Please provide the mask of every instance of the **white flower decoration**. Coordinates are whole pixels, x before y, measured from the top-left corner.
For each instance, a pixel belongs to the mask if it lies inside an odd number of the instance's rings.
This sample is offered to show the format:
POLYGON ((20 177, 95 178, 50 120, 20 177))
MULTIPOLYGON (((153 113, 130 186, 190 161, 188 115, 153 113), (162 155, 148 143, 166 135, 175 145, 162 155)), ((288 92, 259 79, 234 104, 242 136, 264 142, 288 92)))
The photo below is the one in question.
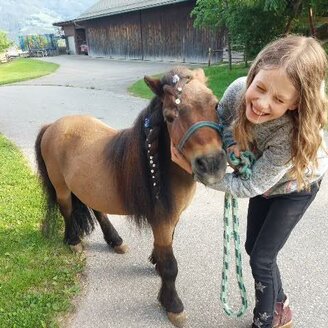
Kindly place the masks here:
POLYGON ((175 84, 180 81, 180 78, 176 73, 173 77, 172 82, 175 84))

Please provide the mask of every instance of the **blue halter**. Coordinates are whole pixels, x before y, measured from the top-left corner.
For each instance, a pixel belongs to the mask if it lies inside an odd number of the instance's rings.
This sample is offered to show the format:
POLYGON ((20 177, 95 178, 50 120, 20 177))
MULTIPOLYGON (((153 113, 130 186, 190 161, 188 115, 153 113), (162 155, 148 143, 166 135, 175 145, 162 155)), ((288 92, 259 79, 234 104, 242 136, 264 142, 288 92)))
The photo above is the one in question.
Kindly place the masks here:
POLYGON ((222 137, 223 131, 223 125, 221 124, 210 121, 201 121, 192 125, 186 132, 182 138, 177 146, 177 148, 181 153, 184 146, 187 141, 191 136, 194 132, 200 128, 205 127, 209 127, 213 129, 218 131, 218 132, 222 137))

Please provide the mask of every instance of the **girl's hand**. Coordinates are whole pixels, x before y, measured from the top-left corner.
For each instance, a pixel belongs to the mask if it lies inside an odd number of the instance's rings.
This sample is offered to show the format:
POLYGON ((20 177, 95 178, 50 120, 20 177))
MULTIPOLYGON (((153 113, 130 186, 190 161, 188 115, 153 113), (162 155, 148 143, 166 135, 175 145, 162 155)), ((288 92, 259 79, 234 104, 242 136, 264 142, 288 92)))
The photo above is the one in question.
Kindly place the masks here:
POLYGON ((234 157, 240 158, 240 150, 237 144, 233 145, 227 148, 227 154, 229 165, 235 170, 236 170, 236 166, 232 164, 231 154, 233 154, 236 156, 234 157))
POLYGON ((240 157, 240 150, 238 145, 236 144, 234 145, 233 145, 227 148, 227 152, 229 156, 232 153, 234 153, 236 157, 240 157))
POLYGON ((171 142, 170 148, 171 152, 171 160, 178 165, 183 169, 190 174, 192 174, 192 169, 191 165, 186 159, 175 147, 171 142))

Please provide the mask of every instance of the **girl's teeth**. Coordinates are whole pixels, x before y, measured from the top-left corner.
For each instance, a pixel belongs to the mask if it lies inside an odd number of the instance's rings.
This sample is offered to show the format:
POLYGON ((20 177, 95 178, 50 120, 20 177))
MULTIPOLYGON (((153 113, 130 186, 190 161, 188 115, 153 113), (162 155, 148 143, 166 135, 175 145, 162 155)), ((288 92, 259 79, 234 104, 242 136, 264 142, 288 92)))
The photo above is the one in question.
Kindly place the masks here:
POLYGON ((254 111, 256 115, 260 116, 264 115, 264 113, 257 110, 253 108, 253 112, 254 111))

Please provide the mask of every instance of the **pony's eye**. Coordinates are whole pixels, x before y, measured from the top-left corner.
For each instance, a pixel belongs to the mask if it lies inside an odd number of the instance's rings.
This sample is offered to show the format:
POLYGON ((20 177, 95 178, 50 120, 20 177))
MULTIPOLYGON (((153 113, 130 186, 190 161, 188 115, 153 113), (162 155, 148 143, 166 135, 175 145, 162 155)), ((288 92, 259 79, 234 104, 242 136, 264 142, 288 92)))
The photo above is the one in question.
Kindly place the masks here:
POLYGON ((179 111, 179 115, 185 115, 188 111, 188 109, 186 108, 180 108, 179 111))
POLYGON ((175 110, 169 109, 164 109, 163 113, 164 119, 166 122, 171 123, 172 123, 177 116, 177 112, 175 110))
POLYGON ((166 122, 171 123, 173 122, 175 117, 172 115, 167 115, 164 117, 166 122))

